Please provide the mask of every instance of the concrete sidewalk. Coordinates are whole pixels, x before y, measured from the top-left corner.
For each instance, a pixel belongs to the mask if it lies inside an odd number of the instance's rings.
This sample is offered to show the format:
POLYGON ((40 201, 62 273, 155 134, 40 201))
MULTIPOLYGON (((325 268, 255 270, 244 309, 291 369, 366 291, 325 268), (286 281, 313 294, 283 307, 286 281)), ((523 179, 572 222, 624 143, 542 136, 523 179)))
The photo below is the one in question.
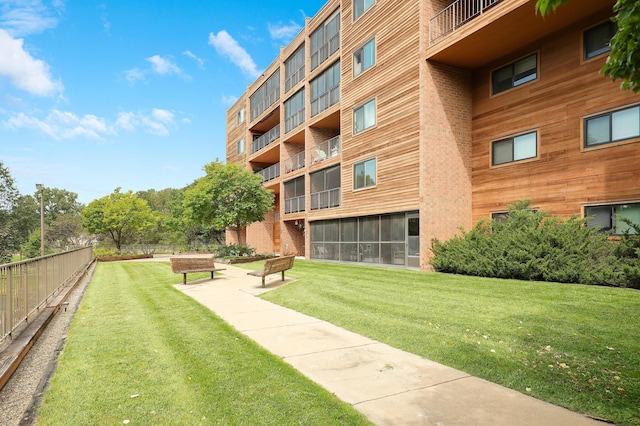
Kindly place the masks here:
POLYGON ((386 425, 603 425, 603 423, 517 392, 348 331, 323 321, 260 299, 256 295, 291 282, 288 277, 283 283, 279 274, 268 276, 266 288, 262 288, 260 278, 246 275, 247 270, 224 264, 226 269, 213 280, 200 280, 174 286, 209 308, 234 327, 323 387, 364 414, 375 424, 386 425))

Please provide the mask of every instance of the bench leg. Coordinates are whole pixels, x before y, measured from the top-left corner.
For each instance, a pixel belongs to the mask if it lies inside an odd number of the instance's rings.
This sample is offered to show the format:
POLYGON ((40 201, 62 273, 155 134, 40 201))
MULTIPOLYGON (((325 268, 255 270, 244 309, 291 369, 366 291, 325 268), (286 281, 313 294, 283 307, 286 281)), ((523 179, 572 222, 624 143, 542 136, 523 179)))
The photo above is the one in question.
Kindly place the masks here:
POLYGON ((265 285, 265 275, 263 275, 262 278, 262 286, 264 289, 265 285))
POLYGON ((187 275, 186 273, 183 273, 183 284, 186 285, 186 281, 187 275))
POLYGON ((211 278, 213 281, 214 277, 214 271, 211 271, 211 278))
POLYGON ((286 280, 285 279, 285 273, 283 269, 282 274, 282 281, 286 280))

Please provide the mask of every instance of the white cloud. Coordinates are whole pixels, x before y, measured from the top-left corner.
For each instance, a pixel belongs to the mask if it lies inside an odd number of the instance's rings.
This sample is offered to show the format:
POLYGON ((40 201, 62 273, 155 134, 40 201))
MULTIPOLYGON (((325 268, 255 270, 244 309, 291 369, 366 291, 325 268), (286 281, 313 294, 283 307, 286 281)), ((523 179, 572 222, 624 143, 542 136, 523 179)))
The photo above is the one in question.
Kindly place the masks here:
MULTIPOLYGON (((39 131, 56 140, 65 140, 83 137, 100 140, 108 136, 117 135, 119 130, 123 130, 133 132, 139 130, 158 136, 167 136, 178 127, 175 120, 175 114, 167 110, 155 108, 150 113, 120 112, 113 123, 103 118, 90 114, 79 116, 71 112, 54 109, 45 117, 41 118, 20 113, 11 117, 0 124, 4 128, 16 131, 22 129, 31 129, 39 131)), ((186 118, 179 121, 187 125, 190 120, 186 118)))
POLYGON ((58 81, 54 81, 51 76, 49 66, 46 62, 32 57, 28 52, 24 50, 23 39, 14 39, 4 30, 0 29, 0 76, 8 77, 14 86, 35 95, 42 96, 50 96, 62 92, 63 88, 62 84, 58 81))
POLYGON ((52 3, 54 11, 42 4, 42 0, 0 0, 0 27, 5 29, 15 37, 23 36, 31 34, 37 34, 57 26, 58 20, 57 15, 64 11, 64 1, 56 0, 52 3))
POLYGON ((132 84, 139 80, 143 80, 145 77, 145 71, 138 68, 134 68, 132 69, 123 71, 122 74, 125 80, 132 84))
POLYGON ((252 78, 257 78, 260 74, 254 61, 244 48, 241 47, 236 40, 231 37, 225 30, 220 30, 217 35, 210 33, 209 38, 209 44, 213 46, 219 55, 226 57, 234 64, 240 68, 242 72, 252 78))
POLYGON ((268 30, 272 39, 288 43, 299 33, 302 28, 301 26, 293 21, 290 21, 289 25, 284 25, 280 23, 276 24, 268 24, 268 30))
POLYGON ((153 56, 145 59, 151 64, 152 70, 157 73, 162 75, 181 74, 182 72, 180 68, 168 59, 162 57, 158 55, 153 56))
POLYGON ((160 122, 165 123, 172 123, 174 120, 174 114, 171 112, 166 110, 160 109, 153 109, 152 111, 152 115, 154 119, 160 122))
POLYGON ((201 58, 198 57, 190 51, 188 50, 187 50, 183 52, 183 55, 187 56, 195 60, 199 65, 202 68, 204 65, 205 60, 201 58))

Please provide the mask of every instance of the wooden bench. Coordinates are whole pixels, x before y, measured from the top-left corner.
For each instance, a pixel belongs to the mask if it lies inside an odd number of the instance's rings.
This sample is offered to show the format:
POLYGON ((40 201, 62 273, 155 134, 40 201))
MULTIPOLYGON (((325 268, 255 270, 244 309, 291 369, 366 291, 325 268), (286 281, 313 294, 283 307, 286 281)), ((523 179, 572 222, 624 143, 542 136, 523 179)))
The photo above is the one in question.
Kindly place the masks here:
POLYGON ((170 258, 172 271, 175 273, 183 273, 183 284, 186 285, 187 273, 202 272, 211 272, 211 279, 214 279, 214 272, 225 270, 220 268, 216 269, 213 258, 189 258, 178 257, 174 258, 170 258))
POLYGON ((292 256, 276 257, 278 258, 267 259, 264 264, 262 271, 256 271, 248 272, 247 275, 257 276, 262 278, 262 287, 265 287, 265 277, 270 274, 273 274, 278 272, 282 272, 282 282, 285 278, 284 271, 292 268, 294 263, 295 256, 291 255, 292 256))

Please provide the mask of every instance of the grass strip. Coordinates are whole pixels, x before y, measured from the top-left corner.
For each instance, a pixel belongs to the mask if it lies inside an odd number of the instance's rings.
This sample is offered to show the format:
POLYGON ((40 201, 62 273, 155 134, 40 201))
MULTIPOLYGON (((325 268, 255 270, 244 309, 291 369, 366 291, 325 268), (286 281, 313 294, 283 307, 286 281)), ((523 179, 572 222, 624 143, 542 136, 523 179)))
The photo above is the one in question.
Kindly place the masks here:
MULTIPOLYGON (((285 425, 294 424, 370 424, 360 413, 301 375, 290 366, 232 328, 209 310, 172 287, 177 280, 166 263, 109 262, 99 264, 79 309, 73 319, 63 353, 59 356, 59 366, 38 412, 38 425, 79 424, 168 424, 176 425, 219 424, 285 425)), ((194 274, 190 279, 207 278, 209 273, 194 274)))
MULTIPOLYGON (((296 260, 295 267, 287 274, 300 280, 264 294, 265 299, 332 323, 360 334, 558 405, 624 425, 640 425, 640 291, 636 290, 604 287, 483 278, 397 269, 296 260)), ((251 269, 260 269, 260 262, 242 266, 251 269)))

